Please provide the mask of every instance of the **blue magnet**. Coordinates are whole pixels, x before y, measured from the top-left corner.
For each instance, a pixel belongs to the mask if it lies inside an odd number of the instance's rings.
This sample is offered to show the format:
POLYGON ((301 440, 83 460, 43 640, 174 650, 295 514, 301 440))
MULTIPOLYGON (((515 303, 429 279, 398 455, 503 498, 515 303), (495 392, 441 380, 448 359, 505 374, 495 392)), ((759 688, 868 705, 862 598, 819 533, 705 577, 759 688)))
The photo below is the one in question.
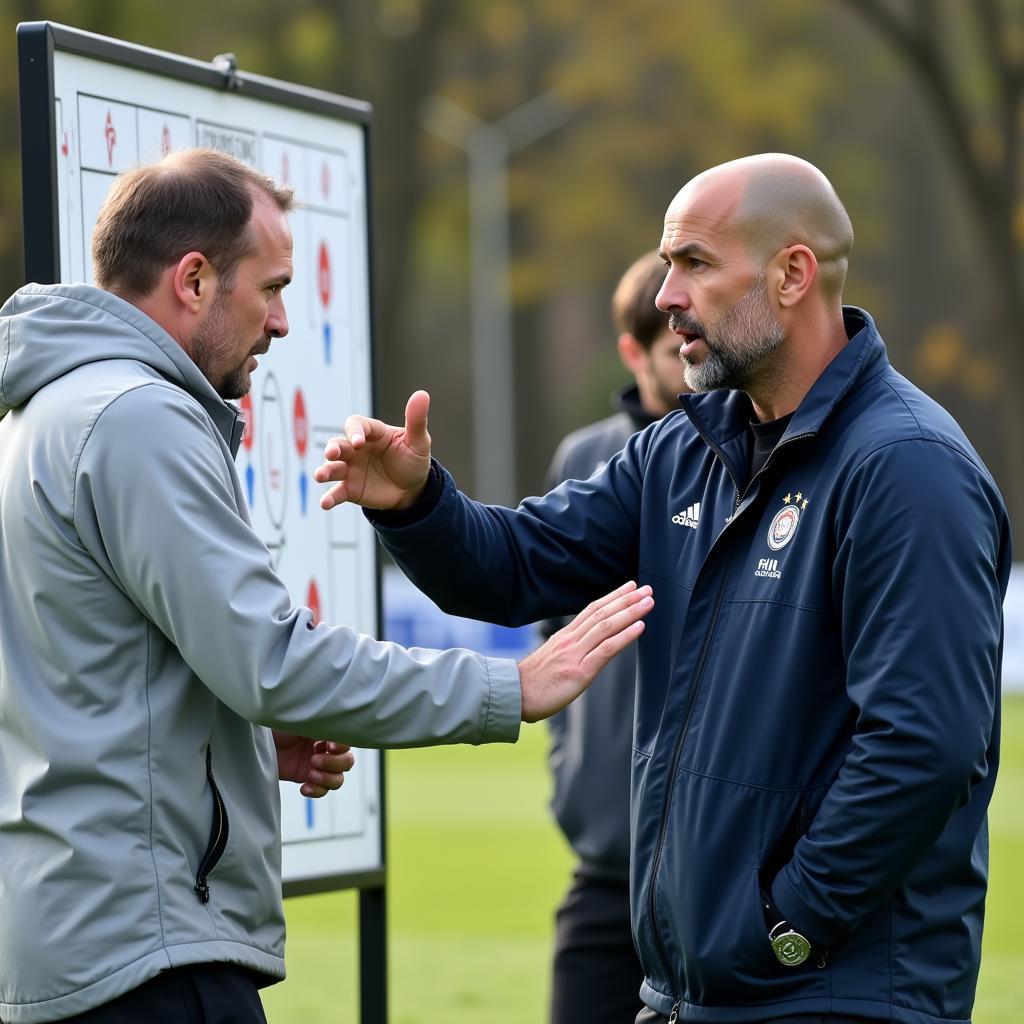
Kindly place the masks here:
POLYGON ((304 471, 300 475, 299 480, 300 502, 302 516, 307 514, 308 489, 308 478, 304 471))
POLYGON ((254 503, 255 481, 255 473, 251 461, 247 466, 245 473, 245 477, 248 496, 248 502, 251 507, 254 503))
POLYGON ((332 337, 332 332, 330 323, 325 323, 323 327, 324 352, 326 365, 331 365, 332 337))

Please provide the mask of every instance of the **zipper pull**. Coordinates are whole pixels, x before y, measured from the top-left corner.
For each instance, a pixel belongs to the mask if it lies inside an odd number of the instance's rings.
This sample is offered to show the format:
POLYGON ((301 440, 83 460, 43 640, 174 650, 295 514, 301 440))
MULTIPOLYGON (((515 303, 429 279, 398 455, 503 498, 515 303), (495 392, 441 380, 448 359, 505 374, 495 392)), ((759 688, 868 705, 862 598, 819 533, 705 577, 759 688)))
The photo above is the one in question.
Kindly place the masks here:
POLYGON ((204 879, 200 881, 198 879, 193 888, 202 904, 208 903, 210 898, 210 889, 208 884, 204 879))
POLYGON ((679 1005, 678 1001, 672 1008, 668 1020, 668 1024, 677 1024, 678 1018, 679 1005))

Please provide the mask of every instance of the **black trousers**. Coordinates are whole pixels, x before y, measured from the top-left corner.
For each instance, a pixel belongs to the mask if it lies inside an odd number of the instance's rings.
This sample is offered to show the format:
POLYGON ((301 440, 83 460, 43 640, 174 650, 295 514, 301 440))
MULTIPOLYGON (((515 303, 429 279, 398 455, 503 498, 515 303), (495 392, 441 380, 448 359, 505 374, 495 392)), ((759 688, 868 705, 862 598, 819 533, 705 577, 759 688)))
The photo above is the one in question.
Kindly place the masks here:
POLYGON ((572 885, 556 914, 556 933, 550 1018, 551 1024, 630 1024, 643 1005, 638 994, 644 975, 634 947, 631 933, 628 883, 589 878, 577 871, 572 885))
POLYGON ((227 964, 217 963, 183 967, 164 971, 149 981, 112 1001, 80 1015, 65 1019, 70 1024, 267 1024, 254 975, 243 968, 227 964))
MULTIPOLYGON (((873 1022, 850 1016, 826 1014, 804 1014, 802 1015, 766 1019, 756 1024, 880 1024, 880 1022, 873 1022)), ((637 1017, 634 1024, 667 1024, 668 1018, 645 1007, 637 1017)))

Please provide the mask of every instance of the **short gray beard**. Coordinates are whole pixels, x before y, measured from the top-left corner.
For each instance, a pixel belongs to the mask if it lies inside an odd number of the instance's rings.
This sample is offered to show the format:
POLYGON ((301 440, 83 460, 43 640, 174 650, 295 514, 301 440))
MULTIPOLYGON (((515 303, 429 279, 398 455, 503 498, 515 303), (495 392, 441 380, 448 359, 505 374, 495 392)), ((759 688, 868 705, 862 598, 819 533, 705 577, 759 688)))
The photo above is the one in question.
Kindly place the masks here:
POLYGON ((769 305, 765 276, 763 272, 713 328, 707 328, 683 314, 671 314, 671 326, 702 334, 707 350, 701 363, 691 363, 684 357, 684 379, 692 391, 701 393, 719 389, 747 389, 757 378, 765 360, 782 346, 786 337, 784 328, 774 316, 769 305))

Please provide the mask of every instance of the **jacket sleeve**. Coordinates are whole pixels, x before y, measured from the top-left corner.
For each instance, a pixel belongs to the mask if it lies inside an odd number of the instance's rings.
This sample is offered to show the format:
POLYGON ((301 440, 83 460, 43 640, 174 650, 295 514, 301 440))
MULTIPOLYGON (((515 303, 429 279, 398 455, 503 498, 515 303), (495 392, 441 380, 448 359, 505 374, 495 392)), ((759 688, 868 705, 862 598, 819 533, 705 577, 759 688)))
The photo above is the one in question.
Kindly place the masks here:
POLYGON ((451 614, 516 626, 555 616, 575 615, 583 606, 637 574, 642 475, 648 438, 646 432, 633 438, 623 451, 587 480, 567 480, 543 497, 526 498, 515 510, 476 503, 458 491, 450 474, 444 469, 441 496, 432 510, 415 523, 399 527, 385 527, 368 514, 386 548, 413 583, 451 614))
POLYGON ((140 628, 156 628, 170 640, 195 674, 222 701, 246 720, 368 747, 516 740, 521 710, 518 670, 513 661, 485 658, 468 651, 409 650, 359 634, 344 626, 313 625, 310 610, 293 605, 284 585, 273 571, 266 548, 238 511, 233 470, 224 447, 202 409, 171 386, 147 385, 120 396, 101 414, 84 444, 76 472, 74 522, 82 542, 106 573, 141 610, 140 628))
MULTIPOLYGON (((833 598, 839 613, 848 692, 856 718, 851 750, 793 856, 772 883, 772 895, 782 914, 819 943, 832 945, 893 893, 938 839, 977 786, 990 787, 997 757, 997 716, 1002 638, 1002 604, 1010 563, 1007 518, 999 495, 988 474, 961 452, 941 442, 921 439, 894 443, 867 456, 852 474, 837 508, 833 598)), ((982 826, 986 799, 971 802, 971 836, 982 826)))

